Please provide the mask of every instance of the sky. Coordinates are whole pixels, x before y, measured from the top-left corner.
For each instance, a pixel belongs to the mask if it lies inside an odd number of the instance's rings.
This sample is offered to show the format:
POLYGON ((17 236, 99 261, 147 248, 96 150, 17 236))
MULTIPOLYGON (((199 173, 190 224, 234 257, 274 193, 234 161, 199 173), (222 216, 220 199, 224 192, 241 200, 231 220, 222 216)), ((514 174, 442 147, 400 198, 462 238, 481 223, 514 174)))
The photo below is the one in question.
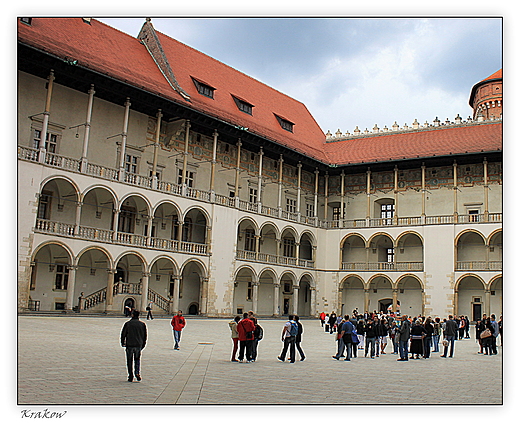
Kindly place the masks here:
MULTIPOLYGON (((228 65, 304 103, 324 132, 353 132, 357 125, 360 130, 390 127, 396 122, 399 126, 410 125, 416 119, 422 124, 433 121, 437 117, 443 122, 447 119, 453 122, 458 113, 465 121, 472 113, 468 101, 472 86, 502 68, 502 18, 495 17, 337 18, 284 18, 280 17, 220 18, 172 18, 151 16, 155 29, 228 65)), ((145 18, 121 18, 111 17, 98 19, 136 38, 145 18)))

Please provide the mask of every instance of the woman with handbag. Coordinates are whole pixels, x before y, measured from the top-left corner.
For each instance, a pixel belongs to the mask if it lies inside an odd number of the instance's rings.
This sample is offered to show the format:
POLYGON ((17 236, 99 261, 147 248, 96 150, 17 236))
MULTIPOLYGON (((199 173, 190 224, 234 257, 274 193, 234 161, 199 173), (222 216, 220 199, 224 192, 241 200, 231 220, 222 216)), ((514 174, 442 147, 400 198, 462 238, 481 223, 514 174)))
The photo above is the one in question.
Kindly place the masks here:
POLYGON ((482 341, 484 351, 484 355, 491 355, 492 353, 491 344, 492 346, 493 329, 491 323, 490 318, 487 318, 485 324, 485 329, 481 332, 480 337, 482 341))
POLYGON ((415 323, 410 332, 410 349, 411 359, 420 359, 420 356, 423 355, 424 348, 423 347, 423 340, 426 334, 426 331, 422 325, 422 321, 419 317, 415 322, 415 323))

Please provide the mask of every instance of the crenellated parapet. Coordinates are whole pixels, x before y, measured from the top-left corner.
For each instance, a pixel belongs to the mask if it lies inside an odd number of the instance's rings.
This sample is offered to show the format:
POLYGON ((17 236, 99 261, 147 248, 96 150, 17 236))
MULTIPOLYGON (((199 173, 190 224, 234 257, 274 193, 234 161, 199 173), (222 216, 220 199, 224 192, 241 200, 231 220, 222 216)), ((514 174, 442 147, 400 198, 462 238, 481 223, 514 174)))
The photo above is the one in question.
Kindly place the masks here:
POLYGON ((343 134, 339 128, 334 135, 329 130, 326 134, 326 142, 337 141, 362 137, 370 137, 379 135, 404 133, 409 132, 431 130, 455 126, 467 126, 480 124, 484 122, 497 121, 502 121, 502 115, 500 114, 499 118, 492 117, 487 120, 484 116, 486 115, 482 114, 477 115, 477 119, 473 120, 469 115, 466 121, 462 119, 458 113, 452 122, 448 118, 442 123, 437 116, 430 124, 427 120, 421 125, 416 118, 410 126, 406 123, 401 128, 396 122, 390 127, 385 126, 381 129, 376 123, 371 131, 367 128, 362 132, 357 125, 352 134, 348 131, 343 134))

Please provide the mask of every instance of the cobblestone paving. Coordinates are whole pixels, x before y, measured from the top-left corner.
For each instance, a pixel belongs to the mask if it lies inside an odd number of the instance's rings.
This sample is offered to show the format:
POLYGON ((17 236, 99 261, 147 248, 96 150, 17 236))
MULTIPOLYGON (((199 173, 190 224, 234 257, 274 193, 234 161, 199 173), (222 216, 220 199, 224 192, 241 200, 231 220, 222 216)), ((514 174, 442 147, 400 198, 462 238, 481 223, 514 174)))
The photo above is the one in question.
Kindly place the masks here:
POLYGON ((53 405, 149 405, 192 404, 258 405, 265 404, 369 405, 409 404, 414 405, 469 405, 502 404, 502 348, 497 356, 480 355, 474 338, 455 342, 455 358, 440 358, 438 353, 432 353, 431 359, 397 362, 389 343, 385 354, 375 359, 365 358, 362 351, 350 362, 332 360, 336 350, 334 335, 326 334, 317 320, 303 320, 304 332, 302 345, 307 359, 293 364, 276 360, 282 348, 280 337, 283 320, 260 319, 266 337, 260 341, 258 359, 253 363, 230 362, 231 342, 227 319, 188 318, 182 337, 180 350, 174 350, 170 319, 162 318, 146 321, 148 329, 148 343, 142 354, 142 381, 130 383, 126 380, 125 353, 119 342, 120 331, 127 318, 121 317, 53 316, 19 316, 18 321, 18 405, 44 406, 53 405), (485 380, 486 396, 474 395, 485 380))

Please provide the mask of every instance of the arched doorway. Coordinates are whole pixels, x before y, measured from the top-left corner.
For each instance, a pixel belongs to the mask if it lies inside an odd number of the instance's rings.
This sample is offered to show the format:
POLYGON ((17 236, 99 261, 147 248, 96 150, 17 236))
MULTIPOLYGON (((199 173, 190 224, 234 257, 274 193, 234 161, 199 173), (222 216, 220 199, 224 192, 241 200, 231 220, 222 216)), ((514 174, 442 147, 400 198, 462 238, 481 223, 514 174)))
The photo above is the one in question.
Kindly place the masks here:
POLYGON ((409 276, 405 275, 398 280, 397 287, 398 292, 397 292, 399 304, 400 305, 399 310, 401 314, 405 314, 409 316, 415 316, 422 315, 424 310, 423 301, 423 289, 420 281, 414 276, 409 276))
POLYGON ((273 270, 267 269, 263 270, 259 277, 258 301, 257 308, 257 314, 265 316, 271 316, 276 313, 274 300, 275 299, 274 284, 277 279, 276 275, 273 270))
POLYGON ((252 269, 248 267, 243 267, 236 273, 234 285, 233 300, 233 313, 240 314, 253 309, 253 285, 256 277, 252 269))
POLYGON ((187 314, 199 314, 201 311, 201 304, 203 299, 201 297, 202 292, 201 285, 205 272, 201 264, 197 261, 192 260, 185 264, 182 270, 179 291, 179 309, 184 311, 187 310, 187 314))
POLYGON ((388 298, 392 299, 392 284, 390 280, 387 276, 383 275, 377 275, 370 279, 369 287, 369 291, 368 312, 377 312, 381 311, 382 304, 387 304, 383 302, 388 298), (383 303, 379 303, 382 299, 383 303))
POLYGON ((485 313, 485 288, 482 279, 474 275, 465 275, 459 279, 456 287, 457 297, 456 295, 457 301, 455 314, 468 316, 473 321, 481 318, 483 313, 485 313))
POLYGON ((362 279, 358 276, 352 275, 345 278, 342 285, 340 301, 340 306, 341 314, 351 314, 353 310, 357 309, 360 313, 364 313, 364 285, 362 279))

